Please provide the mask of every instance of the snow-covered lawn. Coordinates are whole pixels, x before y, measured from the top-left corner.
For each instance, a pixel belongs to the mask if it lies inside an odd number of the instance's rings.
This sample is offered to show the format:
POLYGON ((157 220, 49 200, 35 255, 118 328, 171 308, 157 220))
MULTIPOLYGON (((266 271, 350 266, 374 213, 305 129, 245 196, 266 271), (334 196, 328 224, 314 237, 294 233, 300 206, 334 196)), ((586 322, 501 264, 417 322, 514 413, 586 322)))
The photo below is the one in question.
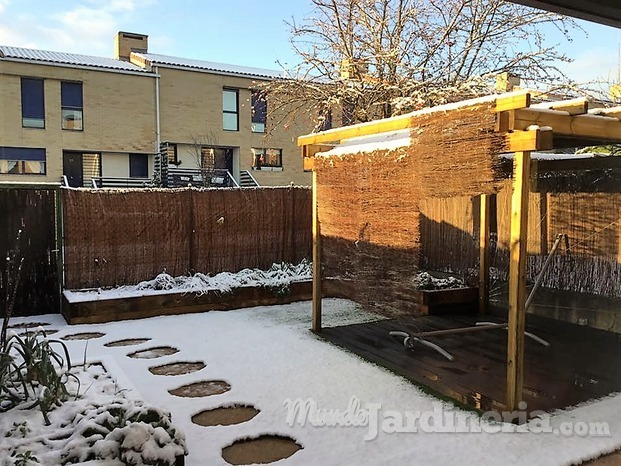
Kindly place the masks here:
MULTIPOLYGON (((145 400, 149 404, 162 407, 172 413, 174 425, 185 433, 189 452, 186 464, 192 466, 225 464, 221 450, 238 439, 266 434, 280 434, 295 439, 303 448, 277 464, 350 465, 470 464, 477 465, 518 464, 554 465, 575 463, 621 447, 621 396, 611 397, 555 415, 550 422, 555 429, 563 422, 607 422, 612 435, 599 437, 507 432, 496 433, 382 432, 370 440, 369 426, 317 426, 287 422, 287 400, 314 400, 319 408, 346 411, 352 400, 360 399, 361 409, 373 407, 381 422, 390 410, 398 412, 432 412, 439 407, 438 401, 403 379, 330 344, 309 332, 311 303, 303 302, 289 305, 163 317, 103 324, 67 326, 60 315, 13 319, 12 324, 34 321, 51 323, 45 328, 58 330, 54 338, 85 332, 102 332, 104 337, 88 340, 88 361, 101 361, 119 388, 126 388, 126 397, 145 400), (192 416, 207 409, 236 404, 251 405, 261 411, 252 420, 237 425, 204 427, 191 423, 192 416), (230 392, 201 398, 183 398, 170 395, 168 390, 202 380, 223 380, 231 386, 230 392), (197 372, 176 376, 155 376, 147 369, 157 365, 184 361, 205 363, 206 367, 197 372), (134 351, 168 345, 178 349, 177 353, 155 359, 137 359, 126 356, 134 351), (151 338, 138 346, 106 347, 105 343, 130 338, 151 338)), ((350 301, 331 299, 324 302, 324 321, 327 326, 374 318, 364 314, 350 301)), ((83 359, 86 341, 66 341, 75 362, 83 359)), ((12 425, 9 413, 0 414, 1 427, 12 425)), ((11 445, 13 436, 0 440, 0 450, 11 445)), ((474 413, 462 413, 464 417, 478 423, 474 413)), ((446 411, 456 413, 457 409, 444 404, 446 411)), ((32 417, 41 415, 34 409, 32 417)), ((391 423, 383 425, 388 431, 391 423)))

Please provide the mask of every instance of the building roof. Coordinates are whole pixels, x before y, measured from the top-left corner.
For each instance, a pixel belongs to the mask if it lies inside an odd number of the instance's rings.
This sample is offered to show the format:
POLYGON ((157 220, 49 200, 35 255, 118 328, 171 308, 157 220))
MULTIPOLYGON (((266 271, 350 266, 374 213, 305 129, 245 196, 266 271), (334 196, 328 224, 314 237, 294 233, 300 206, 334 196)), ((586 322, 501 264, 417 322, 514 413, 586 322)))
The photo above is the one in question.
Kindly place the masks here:
POLYGON ((609 0, 510 0, 511 2, 555 12, 611 26, 621 28, 621 4, 616 0, 613 1, 609 0))
POLYGON ((185 58, 149 53, 139 53, 133 52, 132 55, 140 58, 150 64, 155 65, 196 69, 211 72, 218 74, 235 75, 243 77, 260 78, 267 78, 271 79, 280 78, 284 76, 282 72, 272 70, 235 65, 185 58))
POLYGON ((147 73, 148 71, 134 64, 127 62, 111 58, 99 57, 61 52, 57 52, 0 45, 0 60, 5 59, 11 59, 24 60, 43 63, 44 64, 58 64, 85 67, 101 68, 113 70, 137 72, 147 73))

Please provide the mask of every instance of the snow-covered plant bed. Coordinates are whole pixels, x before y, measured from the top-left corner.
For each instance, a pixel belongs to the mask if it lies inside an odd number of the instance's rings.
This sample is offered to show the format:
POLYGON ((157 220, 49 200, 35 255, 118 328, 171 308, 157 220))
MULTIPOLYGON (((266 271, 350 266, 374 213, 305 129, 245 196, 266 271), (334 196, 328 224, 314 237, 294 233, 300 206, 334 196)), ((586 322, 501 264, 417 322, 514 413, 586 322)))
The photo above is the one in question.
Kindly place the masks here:
POLYGON ((427 272, 419 272, 415 278, 415 283, 418 289, 423 290, 433 290, 454 289, 465 288, 466 286, 465 282, 461 279, 451 276, 444 278, 438 278, 433 276, 427 272))
POLYGON ((173 277, 166 273, 161 273, 151 280, 141 282, 136 285, 129 285, 111 289, 83 290, 65 290, 64 295, 70 303, 85 301, 126 298, 158 294, 183 293, 191 293, 202 295, 210 292, 229 293, 235 289, 243 287, 264 287, 272 289, 276 296, 286 294, 291 284, 312 279, 312 263, 303 259, 299 264, 277 263, 267 270, 255 269, 244 269, 236 273, 224 272, 211 276, 207 274, 199 273, 189 276, 173 277))
POLYGON ((63 465, 94 461, 90 464, 174 466, 177 457, 187 454, 184 435, 171 424, 170 413, 124 398, 122 391, 100 365, 72 367, 62 342, 62 356, 52 348, 53 341, 47 339, 41 330, 24 336, 10 335, 4 350, 1 354, 2 363, 0 405, 0 438, 1 466, 26 465, 63 465))

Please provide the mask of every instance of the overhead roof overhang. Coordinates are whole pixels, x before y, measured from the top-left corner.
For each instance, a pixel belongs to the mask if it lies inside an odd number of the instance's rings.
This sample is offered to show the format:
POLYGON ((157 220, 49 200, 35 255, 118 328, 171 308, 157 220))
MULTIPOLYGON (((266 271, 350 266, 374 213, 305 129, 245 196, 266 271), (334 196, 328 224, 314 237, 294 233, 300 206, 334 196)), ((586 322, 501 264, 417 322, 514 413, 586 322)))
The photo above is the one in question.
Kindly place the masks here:
POLYGON ((621 28, 621 2, 618 0, 509 0, 515 3, 550 11, 606 25, 621 28))

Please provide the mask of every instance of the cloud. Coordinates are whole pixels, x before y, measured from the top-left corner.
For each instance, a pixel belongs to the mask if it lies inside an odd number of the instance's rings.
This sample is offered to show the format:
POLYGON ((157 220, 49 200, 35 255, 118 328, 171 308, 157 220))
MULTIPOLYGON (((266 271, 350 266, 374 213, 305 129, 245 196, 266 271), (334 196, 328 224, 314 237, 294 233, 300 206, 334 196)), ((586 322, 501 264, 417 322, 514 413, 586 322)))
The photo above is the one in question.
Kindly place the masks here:
MULTIPOLYGON (((156 0, 90 0, 70 9, 62 10, 58 8, 63 3, 47 2, 45 9, 34 14, 30 13, 18 13, 0 21, 0 44, 95 55, 113 56, 113 38, 118 31, 128 29, 127 26, 139 21, 141 10, 156 3, 156 0)), ((9 5, 10 0, 0 0, 0 12, 4 11, 3 16, 9 16, 14 5, 9 5)))

